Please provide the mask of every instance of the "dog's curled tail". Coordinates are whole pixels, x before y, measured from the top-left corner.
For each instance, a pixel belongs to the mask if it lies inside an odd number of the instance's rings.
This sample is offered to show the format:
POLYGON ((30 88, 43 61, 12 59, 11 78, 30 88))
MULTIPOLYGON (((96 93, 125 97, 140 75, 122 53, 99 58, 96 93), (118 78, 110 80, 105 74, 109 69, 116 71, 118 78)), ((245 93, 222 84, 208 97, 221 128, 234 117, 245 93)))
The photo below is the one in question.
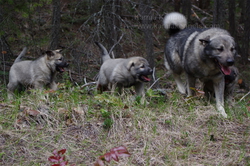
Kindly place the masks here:
POLYGON ((170 36, 173 35, 183 29, 187 26, 187 21, 186 17, 182 14, 177 12, 171 12, 173 13, 166 14, 163 20, 163 25, 164 27, 168 32, 170 36))
POLYGON ((109 54, 107 50, 101 43, 97 42, 94 43, 100 48, 102 60, 104 62, 109 59, 111 59, 109 54))
POLYGON ((26 54, 27 50, 27 47, 24 47, 22 51, 15 60, 14 63, 20 62, 22 57, 26 54))

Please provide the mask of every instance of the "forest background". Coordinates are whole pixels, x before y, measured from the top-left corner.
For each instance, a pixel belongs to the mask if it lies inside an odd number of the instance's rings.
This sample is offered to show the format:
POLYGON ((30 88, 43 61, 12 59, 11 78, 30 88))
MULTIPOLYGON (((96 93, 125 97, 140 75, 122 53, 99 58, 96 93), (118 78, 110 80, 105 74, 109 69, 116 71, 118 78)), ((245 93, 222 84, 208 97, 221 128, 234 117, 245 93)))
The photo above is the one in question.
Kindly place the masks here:
POLYGON ((59 1, 55 0, 35 0, 31 1, 27 0, 22 1, 12 0, 0 0, 0 23, 1 28, 0 33, 0 70, 1 84, 5 86, 8 81, 8 71, 14 60, 24 46, 28 46, 28 53, 26 58, 33 59, 42 55, 46 50, 62 48, 67 59, 71 63, 70 68, 70 79, 72 83, 83 84, 84 78, 93 81, 101 64, 100 58, 100 54, 94 43, 95 40, 100 42, 117 57, 143 56, 148 60, 152 68, 160 69, 164 69, 162 61, 164 46, 168 38, 168 36, 162 25, 162 20, 165 14, 174 11, 182 12, 187 18, 189 27, 219 27, 228 30, 235 39, 238 45, 238 51, 241 56, 238 60, 241 73, 248 75, 244 67, 248 64, 250 27, 249 0, 230 0, 226 1, 216 0, 164 0, 160 1, 140 0, 81 0, 71 1, 63 0, 59 1))
POLYGON ((249 83, 250 79, 249 60, 250 20, 250 0, 72 0, 0 0, 0 165, 26 166, 51 165, 49 158, 54 150, 66 149, 65 158, 71 164, 88 166, 93 164, 100 155, 107 154, 113 147, 125 146, 130 153, 130 157, 119 158, 119 162, 112 161, 110 165, 162 166, 169 165, 250 165, 250 110, 249 83), (172 76, 167 75, 163 60, 165 44, 169 37, 162 24, 163 17, 174 10, 182 13, 188 18, 188 27, 198 27, 202 28, 219 27, 228 30, 235 39, 238 52, 241 57, 237 58, 235 66, 239 69, 240 78, 234 94, 234 103, 226 102, 225 108, 229 118, 224 118, 216 111, 214 102, 206 101, 200 88, 194 97, 187 97, 176 92, 176 85, 172 76), (146 58, 154 70, 153 80, 145 86, 147 103, 139 104, 138 99, 132 100, 133 90, 124 90, 125 94, 118 97, 109 93, 97 94, 95 83, 101 64, 100 52, 94 42, 101 42, 110 52, 112 56, 125 58, 133 56, 141 56, 146 58), (70 65, 65 73, 57 75, 59 91, 46 90, 42 91, 29 90, 16 96, 15 100, 7 100, 6 88, 10 68, 17 56, 25 46, 29 47, 24 59, 34 60, 50 49, 63 49, 63 54, 70 65))

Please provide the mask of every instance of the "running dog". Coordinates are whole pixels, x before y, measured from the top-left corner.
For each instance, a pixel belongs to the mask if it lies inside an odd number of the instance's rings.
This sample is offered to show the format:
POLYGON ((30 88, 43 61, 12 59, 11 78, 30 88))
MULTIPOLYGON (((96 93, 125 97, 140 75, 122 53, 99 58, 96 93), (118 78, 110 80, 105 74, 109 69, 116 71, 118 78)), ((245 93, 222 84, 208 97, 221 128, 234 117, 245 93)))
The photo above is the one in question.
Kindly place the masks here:
POLYGON ((33 61, 28 60, 22 61, 21 58, 25 55, 27 48, 25 47, 18 57, 16 59, 11 67, 9 74, 9 82, 7 86, 8 92, 8 97, 9 99, 13 98, 13 93, 16 89, 20 89, 20 87, 32 87, 36 89, 42 89, 45 87, 43 86, 48 86, 52 89, 55 90, 57 89, 57 85, 54 80, 57 71, 62 72, 64 71, 64 67, 68 67, 69 63, 65 62, 63 57, 61 53, 59 52, 62 50, 47 51, 44 55, 37 59, 33 61))
POLYGON ((97 83, 97 87, 101 92, 104 90, 111 89, 112 92, 114 92, 117 86, 119 94, 121 94, 122 87, 123 88, 134 86, 137 95, 140 96, 144 97, 145 96, 144 87, 144 83, 150 81, 150 78, 147 76, 152 74, 152 70, 149 66, 149 64, 147 60, 141 57, 132 57, 125 59, 123 58, 111 59, 105 47, 101 44, 97 42, 96 43, 96 44, 100 49, 103 63, 100 69, 99 76, 97 83))

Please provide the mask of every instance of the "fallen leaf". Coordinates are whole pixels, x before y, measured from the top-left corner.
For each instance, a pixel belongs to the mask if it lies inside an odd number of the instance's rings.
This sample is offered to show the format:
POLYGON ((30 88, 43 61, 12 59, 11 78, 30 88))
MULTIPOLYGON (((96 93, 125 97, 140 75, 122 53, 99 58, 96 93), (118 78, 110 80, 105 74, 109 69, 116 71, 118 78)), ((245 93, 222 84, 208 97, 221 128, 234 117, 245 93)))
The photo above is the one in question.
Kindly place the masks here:
POLYGON ((58 108, 58 113, 63 114, 67 114, 68 112, 68 110, 64 108, 58 108))
POLYGON ((83 107, 76 107, 78 108, 73 108, 73 110, 76 114, 83 115, 84 115, 84 111, 83 107))
POLYGON ((40 112, 36 110, 26 109, 28 110, 24 110, 24 113, 32 116, 36 116, 40 114, 40 112))

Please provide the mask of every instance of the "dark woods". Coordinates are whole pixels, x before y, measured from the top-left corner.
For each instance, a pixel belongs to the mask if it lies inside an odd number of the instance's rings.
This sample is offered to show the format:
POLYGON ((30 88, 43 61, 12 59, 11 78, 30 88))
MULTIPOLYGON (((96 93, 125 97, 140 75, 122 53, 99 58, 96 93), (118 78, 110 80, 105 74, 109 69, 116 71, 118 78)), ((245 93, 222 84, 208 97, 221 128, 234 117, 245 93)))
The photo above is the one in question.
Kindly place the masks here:
POLYGON ((0 84, 6 85, 8 81, 8 71, 14 60, 24 46, 27 46, 29 51, 25 58, 35 59, 47 50, 52 49, 62 48, 66 57, 71 62, 71 81, 76 82, 83 82, 83 78, 89 80, 93 80, 100 66, 100 58, 98 50, 93 43, 96 41, 102 42, 109 50, 112 56, 119 57, 142 56, 148 60, 152 68, 159 68, 162 64, 164 45, 168 37, 162 25, 162 19, 165 14, 169 12, 176 11, 183 13, 188 19, 188 26, 205 27, 217 26, 228 30, 235 39, 238 45, 238 50, 241 57, 238 62, 243 66, 248 64, 250 28, 250 0, 231 0, 227 1, 215 0, 164 0, 160 1, 154 0, 75 0, 77 1, 63 0, 59 1, 53 0, 36 0, 32 1, 2 0, 0 3, 0 20, 1 24, 0 35, 0 75, 1 79, 0 84))

